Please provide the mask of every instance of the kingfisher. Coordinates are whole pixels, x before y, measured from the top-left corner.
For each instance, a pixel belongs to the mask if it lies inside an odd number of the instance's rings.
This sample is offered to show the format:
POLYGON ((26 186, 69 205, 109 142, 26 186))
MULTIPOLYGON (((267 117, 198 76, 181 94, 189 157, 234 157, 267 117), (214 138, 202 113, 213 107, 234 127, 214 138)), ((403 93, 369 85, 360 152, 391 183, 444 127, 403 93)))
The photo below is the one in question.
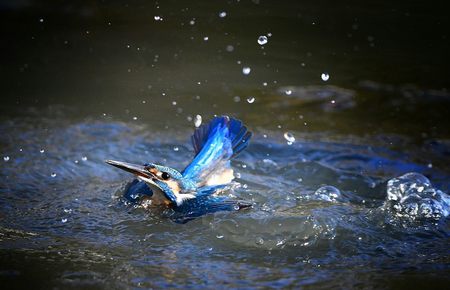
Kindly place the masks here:
POLYGON ((208 213, 220 211, 234 211, 253 206, 250 202, 232 199, 218 194, 228 189, 231 182, 234 178, 234 174, 230 161, 247 147, 252 134, 242 122, 228 116, 220 116, 212 119, 209 123, 199 126, 194 132, 191 139, 195 155, 192 161, 181 171, 165 166, 152 163, 145 163, 141 165, 106 159, 106 163, 131 173, 138 177, 125 187, 124 197, 132 202, 137 202, 144 197, 152 205, 172 208, 176 215, 176 220, 184 222, 208 213))

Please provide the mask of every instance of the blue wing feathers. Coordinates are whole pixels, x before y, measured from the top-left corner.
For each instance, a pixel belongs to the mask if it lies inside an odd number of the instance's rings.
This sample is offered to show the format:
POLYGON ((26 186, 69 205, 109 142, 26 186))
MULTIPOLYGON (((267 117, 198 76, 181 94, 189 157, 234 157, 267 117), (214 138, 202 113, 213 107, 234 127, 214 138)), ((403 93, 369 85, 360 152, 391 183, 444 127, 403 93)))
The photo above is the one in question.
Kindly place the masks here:
POLYGON ((190 178, 196 182, 200 186, 205 185, 208 179, 218 173, 224 172, 229 166, 229 160, 235 157, 247 147, 252 134, 246 128, 241 121, 225 116, 221 116, 213 119, 208 123, 197 128, 191 138, 194 150, 196 155, 191 163, 187 166, 183 172, 183 176, 190 178))
POLYGON ((233 150, 233 158, 240 152, 248 146, 248 141, 251 137, 251 133, 247 131, 246 126, 243 126, 241 121, 231 118, 227 116, 215 117, 210 123, 203 125, 196 129, 194 133, 191 138, 196 155, 200 152, 207 141, 213 134, 217 130, 227 130, 225 137, 231 142, 233 150), (235 152, 235 149, 239 145, 239 152, 235 152), (242 146, 243 143, 246 146, 242 146))

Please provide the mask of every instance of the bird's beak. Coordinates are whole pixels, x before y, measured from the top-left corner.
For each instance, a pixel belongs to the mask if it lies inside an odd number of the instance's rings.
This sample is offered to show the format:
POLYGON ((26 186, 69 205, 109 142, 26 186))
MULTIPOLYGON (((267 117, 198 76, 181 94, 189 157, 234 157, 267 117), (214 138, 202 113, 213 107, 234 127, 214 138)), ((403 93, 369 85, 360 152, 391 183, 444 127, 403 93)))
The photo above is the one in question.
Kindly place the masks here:
POLYGON ((106 163, 126 171, 136 175, 139 176, 146 178, 150 178, 150 180, 153 176, 154 175, 147 170, 146 170, 145 166, 141 165, 139 165, 123 162, 111 160, 105 160, 106 163))

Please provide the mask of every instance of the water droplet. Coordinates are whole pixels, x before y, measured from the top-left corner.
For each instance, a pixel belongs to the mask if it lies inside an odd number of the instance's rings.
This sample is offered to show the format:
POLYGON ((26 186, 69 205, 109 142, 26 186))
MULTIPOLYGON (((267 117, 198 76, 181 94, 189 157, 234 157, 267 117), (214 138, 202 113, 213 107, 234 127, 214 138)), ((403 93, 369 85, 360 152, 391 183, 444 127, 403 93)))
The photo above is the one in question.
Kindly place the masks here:
POLYGON ((195 25, 195 19, 191 19, 193 20, 190 20, 189 24, 192 26, 195 25))
POLYGON ((172 103, 173 106, 176 106, 177 104, 176 100, 175 102, 174 100, 172 103))
POLYGON ((46 151, 44 149, 40 149, 40 153, 42 154, 46 151))
POLYGON ((330 77, 328 73, 322 73, 321 75, 321 79, 324 81, 328 81, 330 77))
POLYGON ((66 223, 67 222, 67 218, 65 218, 61 219, 61 221, 62 223, 66 223))
POLYGON ((43 23, 44 21, 43 17, 42 19, 41 17, 39 20, 40 23, 43 23))
POLYGON ((285 93, 287 95, 291 95, 292 94, 292 90, 286 90, 285 93))
POLYGON ((245 67, 242 69, 242 73, 245 75, 249 75, 251 71, 251 68, 249 67, 245 67))
POLYGON ((259 43, 257 44, 264 45, 268 42, 268 40, 267 36, 259 36, 257 42, 259 43))
POLYGON ((203 39, 204 41, 208 41, 209 39, 208 35, 207 37, 206 35, 203 39))
POLYGON ((87 161, 89 159, 85 156, 83 156, 82 159, 82 161, 87 161))
POLYGON ((197 128, 200 127, 201 123, 202 125, 202 116, 200 115, 196 115, 194 121, 195 128, 196 126, 197 128))
POLYGON ((227 13, 224 11, 223 11, 219 13, 219 17, 222 18, 223 18, 227 16, 227 13))
POLYGON ((234 50, 234 46, 232 45, 227 45, 226 48, 227 53, 228 52, 232 52, 234 50))
POLYGON ((137 116, 135 116, 131 119, 136 120, 138 119, 137 116))
POLYGON ((154 16, 154 20, 157 21, 162 21, 162 17, 158 16, 154 16))
POLYGON ((264 243, 264 239, 260 237, 258 238, 257 238, 255 242, 256 242, 257 245, 263 245, 264 243))
POLYGON ((263 86, 267 86, 268 85, 267 82, 263 82, 263 86))
POLYGON ((216 237, 217 239, 221 239, 225 236, 221 235, 217 235, 216 237))
POLYGON ((293 134, 289 132, 285 132, 284 134, 284 138, 287 140, 288 144, 288 145, 292 145, 293 141, 294 143, 296 139, 295 138, 293 134))
POLYGON ((179 151, 179 148, 178 147, 174 147, 173 150, 175 151, 179 151))
POLYGON ((52 178, 56 177, 57 174, 53 172, 52 174, 51 172, 51 176, 52 178))
POLYGON ((247 100, 248 104, 249 102, 250 104, 255 102, 255 98, 253 97, 248 97, 247 100))

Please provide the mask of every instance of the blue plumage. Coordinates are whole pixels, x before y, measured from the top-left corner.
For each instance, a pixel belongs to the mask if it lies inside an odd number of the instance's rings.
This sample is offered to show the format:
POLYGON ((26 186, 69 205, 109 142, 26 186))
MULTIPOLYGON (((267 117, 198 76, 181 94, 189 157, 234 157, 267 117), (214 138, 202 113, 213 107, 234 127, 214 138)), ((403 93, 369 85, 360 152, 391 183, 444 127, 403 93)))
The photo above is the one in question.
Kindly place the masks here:
POLYGON ((235 157, 246 148, 252 135, 240 121, 227 116, 215 117, 210 123, 198 127, 191 138, 195 154, 194 159, 181 173, 172 168, 149 163, 142 166, 110 160, 107 163, 137 175, 138 179, 130 183, 125 190, 124 197, 131 202, 138 202, 143 197, 151 197, 152 203, 169 205, 173 208, 175 220, 184 222, 196 217, 209 213, 220 211, 231 211, 251 206, 251 204, 243 201, 232 200, 227 197, 216 196, 218 192, 224 190, 234 177, 233 171, 230 165, 230 160, 235 157))

